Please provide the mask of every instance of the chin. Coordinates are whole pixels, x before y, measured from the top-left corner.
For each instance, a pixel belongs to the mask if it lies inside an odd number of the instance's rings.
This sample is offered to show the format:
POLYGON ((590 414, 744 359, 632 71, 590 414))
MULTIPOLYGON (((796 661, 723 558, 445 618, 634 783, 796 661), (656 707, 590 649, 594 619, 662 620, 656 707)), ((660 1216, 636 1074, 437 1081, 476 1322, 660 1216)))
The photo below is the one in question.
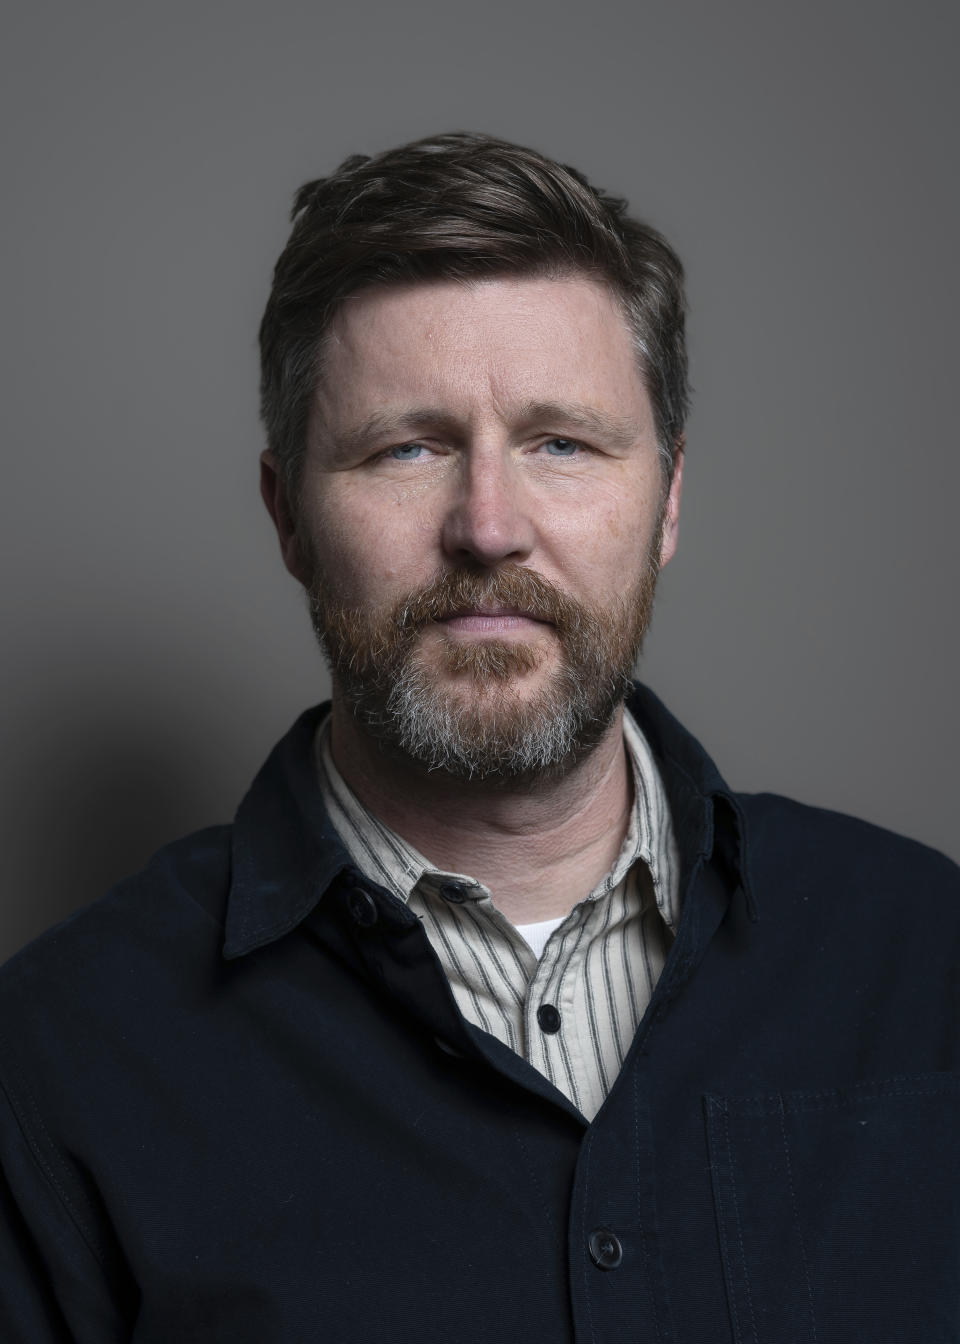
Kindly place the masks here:
POLYGON ((614 703, 594 704, 584 686, 565 669, 544 667, 491 680, 464 670, 455 675, 431 667, 423 660, 415 660, 398 676, 380 712, 366 718, 377 735, 429 772, 441 771, 461 780, 499 781, 504 785, 521 786, 562 773, 597 744, 609 723, 614 703))

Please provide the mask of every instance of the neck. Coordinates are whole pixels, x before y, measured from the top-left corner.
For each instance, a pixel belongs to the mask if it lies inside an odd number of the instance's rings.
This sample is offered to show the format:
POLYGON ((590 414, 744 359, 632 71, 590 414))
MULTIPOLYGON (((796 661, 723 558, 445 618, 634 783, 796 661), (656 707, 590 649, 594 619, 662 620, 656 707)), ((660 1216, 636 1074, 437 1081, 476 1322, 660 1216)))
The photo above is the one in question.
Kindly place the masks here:
POLYGON ((438 771, 427 772, 405 757, 390 752, 361 725, 342 701, 334 697, 331 748, 335 764, 349 787, 368 809, 440 869, 470 875, 491 891, 495 905, 514 925, 565 916, 609 872, 619 853, 628 824, 632 798, 631 774, 624 745, 621 707, 595 749, 563 774, 507 786, 502 781, 460 780, 438 771))

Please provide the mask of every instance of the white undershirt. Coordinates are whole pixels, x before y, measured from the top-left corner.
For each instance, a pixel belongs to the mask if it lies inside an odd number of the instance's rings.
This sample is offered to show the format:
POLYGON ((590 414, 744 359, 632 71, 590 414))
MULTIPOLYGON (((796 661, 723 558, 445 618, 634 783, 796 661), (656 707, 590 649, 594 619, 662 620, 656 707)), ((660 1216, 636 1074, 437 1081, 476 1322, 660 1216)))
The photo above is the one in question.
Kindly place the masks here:
POLYGON ((567 916, 563 916, 538 922, 515 925, 517 932, 521 935, 531 948, 538 960, 542 955, 549 937, 565 920, 567 916))

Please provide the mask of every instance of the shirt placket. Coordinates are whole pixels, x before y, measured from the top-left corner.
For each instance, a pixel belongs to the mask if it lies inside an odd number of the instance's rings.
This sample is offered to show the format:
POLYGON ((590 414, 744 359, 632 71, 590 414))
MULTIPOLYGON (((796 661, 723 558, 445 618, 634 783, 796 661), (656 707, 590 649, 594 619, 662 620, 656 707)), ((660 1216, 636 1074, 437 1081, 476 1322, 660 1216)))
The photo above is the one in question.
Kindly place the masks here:
POLYGON ((577 1027, 574 998, 576 981, 589 940, 594 902, 582 902, 552 935, 528 987, 524 1011, 524 1019, 528 1061, 581 1109, 588 1103, 588 1090, 585 1086, 582 1052, 577 1027))

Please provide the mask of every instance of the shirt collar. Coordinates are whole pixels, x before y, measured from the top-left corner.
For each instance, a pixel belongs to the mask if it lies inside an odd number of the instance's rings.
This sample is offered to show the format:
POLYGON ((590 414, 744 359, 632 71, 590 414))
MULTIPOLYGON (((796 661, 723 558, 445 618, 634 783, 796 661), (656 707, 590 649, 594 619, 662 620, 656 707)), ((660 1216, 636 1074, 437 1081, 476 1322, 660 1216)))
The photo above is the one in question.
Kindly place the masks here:
MULTIPOLYGON (((349 788, 335 765, 330 748, 330 721, 327 717, 318 727, 315 747, 318 781, 326 810, 356 866, 406 903, 423 880, 435 886, 454 881, 479 897, 490 895, 476 879, 463 873, 438 869, 432 862, 372 813, 349 788)), ((590 895, 590 899, 601 899, 618 885, 637 861, 642 860, 650 871, 657 905, 663 920, 674 929, 678 913, 676 873, 679 865, 669 808, 654 756, 628 708, 624 714, 624 738, 632 776, 634 800, 627 832, 614 866, 590 895)))
MULTIPOLYGON (((337 874, 354 865, 325 808, 316 774, 313 745, 318 725, 330 709, 327 703, 305 712, 273 750, 238 808, 232 832, 232 870, 222 955, 231 960, 270 943, 296 927, 317 904, 337 874)), ((751 918, 757 918, 750 879, 745 820, 738 802, 699 743, 679 724, 650 690, 638 685, 627 703, 652 751, 666 790, 681 860, 681 890, 688 874, 718 848, 745 894, 751 918)))

